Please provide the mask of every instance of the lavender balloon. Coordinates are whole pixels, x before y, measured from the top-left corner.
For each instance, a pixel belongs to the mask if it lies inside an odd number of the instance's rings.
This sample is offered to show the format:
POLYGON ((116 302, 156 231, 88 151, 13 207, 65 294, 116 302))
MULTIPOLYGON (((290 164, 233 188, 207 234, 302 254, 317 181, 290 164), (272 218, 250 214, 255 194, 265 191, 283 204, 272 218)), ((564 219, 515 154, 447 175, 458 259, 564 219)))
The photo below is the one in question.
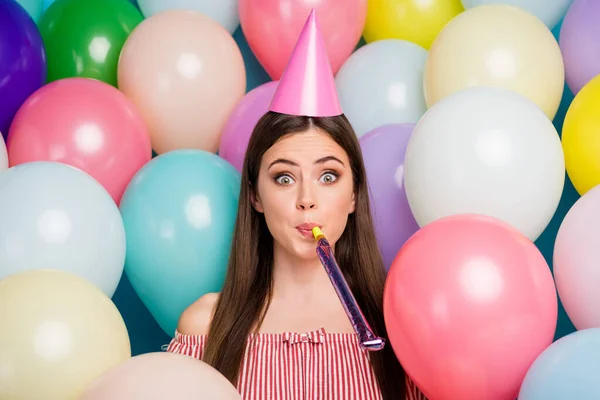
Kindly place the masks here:
POLYGON ((222 132, 219 148, 219 155, 235 167, 241 173, 246 151, 250 137, 255 126, 258 121, 268 110, 269 105, 277 87, 279 81, 272 81, 257 87, 246 94, 236 106, 230 115, 222 132))
POLYGON ((16 0, 0 0, 0 130, 6 139, 9 127, 15 114, 26 99, 44 84, 46 79, 46 58, 42 39, 36 24, 25 9, 16 0))
POLYGON ((411 124, 392 124, 379 127, 364 135, 360 140, 370 191, 371 205, 377 237, 386 269, 389 269, 394 258, 402 246, 419 228, 410 209, 403 184, 404 174, 404 155, 408 141, 415 125, 411 124))
POLYGON ((586 83, 600 73, 600 0, 575 0, 568 10, 563 20, 559 38, 559 45, 562 53, 565 66, 565 76, 567 85, 573 94, 577 94, 586 83))

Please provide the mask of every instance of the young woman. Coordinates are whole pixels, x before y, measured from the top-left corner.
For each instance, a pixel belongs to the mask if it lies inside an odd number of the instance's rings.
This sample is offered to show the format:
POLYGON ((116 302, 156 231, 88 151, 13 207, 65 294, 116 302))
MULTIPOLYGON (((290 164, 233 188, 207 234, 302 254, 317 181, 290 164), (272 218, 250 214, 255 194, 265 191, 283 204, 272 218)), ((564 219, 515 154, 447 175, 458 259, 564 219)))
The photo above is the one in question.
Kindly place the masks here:
POLYGON ((381 352, 366 352, 360 348, 358 340, 328 277, 316 254, 316 243, 310 231, 314 223, 320 226, 335 250, 336 258, 367 320, 377 335, 387 338, 382 311, 385 271, 375 238, 369 206, 368 190, 360 148, 354 132, 345 116, 314 118, 269 112, 259 121, 250 140, 242 173, 242 185, 229 269, 222 292, 203 296, 182 314, 177 332, 167 351, 182 353, 201 359, 214 367, 237 386, 244 399, 334 399, 338 400, 383 399, 424 399, 412 382, 406 379, 389 343, 381 352))
POLYGON ((241 177, 241 193, 227 276, 221 293, 203 295, 181 315, 178 327, 167 351, 185 354, 202 360, 217 369, 237 387, 243 400, 324 400, 421 400, 426 399, 405 374, 389 343, 381 351, 369 352, 363 349, 325 270, 317 257, 315 240, 310 232, 313 226, 319 226, 334 249, 337 261, 365 317, 376 335, 387 339, 382 307, 386 274, 376 240, 370 210, 368 188, 360 147, 355 133, 339 107, 333 76, 319 38, 313 11, 304 29, 268 112, 257 124, 249 141, 241 177))

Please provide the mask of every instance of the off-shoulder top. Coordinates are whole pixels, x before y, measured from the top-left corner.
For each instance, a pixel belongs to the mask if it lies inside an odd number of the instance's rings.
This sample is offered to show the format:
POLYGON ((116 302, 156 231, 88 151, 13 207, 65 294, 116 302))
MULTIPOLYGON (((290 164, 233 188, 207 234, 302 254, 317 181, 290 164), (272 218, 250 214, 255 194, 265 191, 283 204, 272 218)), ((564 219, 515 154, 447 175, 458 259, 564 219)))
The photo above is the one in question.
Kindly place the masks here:
MULTIPOLYGON (((323 328, 309 333, 284 333, 278 334, 266 333, 250 334, 247 339, 245 353, 236 386, 243 400, 383 400, 370 362, 369 352, 360 347, 357 335, 342 333, 326 333, 323 328)), ((183 354, 202 360, 206 335, 184 335, 177 331, 167 348, 168 352, 183 354)), ((407 389, 406 400, 428 400, 407 376, 407 389)))

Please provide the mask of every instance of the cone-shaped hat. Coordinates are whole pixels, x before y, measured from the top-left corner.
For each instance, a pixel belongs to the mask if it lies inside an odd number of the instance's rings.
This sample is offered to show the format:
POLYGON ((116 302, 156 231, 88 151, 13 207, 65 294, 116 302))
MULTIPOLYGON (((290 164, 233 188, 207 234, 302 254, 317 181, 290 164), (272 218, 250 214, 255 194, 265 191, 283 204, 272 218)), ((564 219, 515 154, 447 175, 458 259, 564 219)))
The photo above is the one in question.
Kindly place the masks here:
POLYGON ((292 115, 319 117, 342 115, 342 111, 339 101, 334 77, 325 46, 317 22, 315 9, 312 9, 281 78, 276 91, 270 104, 269 111, 292 115))

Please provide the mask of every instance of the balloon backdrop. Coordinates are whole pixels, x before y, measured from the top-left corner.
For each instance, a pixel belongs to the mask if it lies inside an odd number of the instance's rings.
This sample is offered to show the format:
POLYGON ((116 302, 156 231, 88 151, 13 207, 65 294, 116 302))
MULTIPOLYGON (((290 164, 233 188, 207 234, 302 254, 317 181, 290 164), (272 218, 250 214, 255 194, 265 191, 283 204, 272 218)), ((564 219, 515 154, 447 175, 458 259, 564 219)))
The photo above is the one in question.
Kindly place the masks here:
POLYGON ((579 399, 584 400, 591 400, 600 398, 600 382, 597 377, 600 369, 600 328, 594 328, 577 331, 559 339, 547 348, 535 361, 531 366, 525 378, 517 400, 579 399))
MULTIPOLYGON (((576 0, 562 24, 548 31, 552 19, 564 17, 566 0, 543 2, 536 0, 480 0, 168 0, 140 0, 141 11, 134 0, 43 0, 44 15, 37 17, 42 0, 0 0, 0 130, 9 142, 0 141, 0 327, 0 359, 0 398, 75 399, 87 387, 87 396, 146 398, 168 389, 167 396, 209 396, 208 389, 220 390, 220 375, 200 361, 175 355, 156 352, 171 339, 181 312, 201 295, 222 290, 238 203, 241 168, 251 132, 268 105, 307 15, 316 6, 343 107, 358 134, 370 184, 370 195, 378 242, 389 271, 385 308, 393 346, 410 375, 432 400, 481 398, 514 400, 527 368, 552 340, 552 327, 559 319, 555 339, 574 330, 562 307, 556 319, 556 294, 547 269, 530 240, 543 231, 536 243, 548 262, 556 245, 556 281, 568 312, 576 324, 594 324, 594 251, 594 173, 595 88, 578 97, 563 128, 563 117, 573 97, 564 80, 576 93, 600 71, 595 54, 597 4, 593 1, 576 0), (564 217, 579 195, 565 176, 565 164, 556 133, 562 134, 569 175, 586 196, 564 217), (49 267, 65 278, 54 284, 43 275, 49 267), (473 221, 488 221, 494 232, 472 227, 473 221), (83 278, 96 295, 71 282, 83 278), (148 140, 159 157, 149 160, 148 140), (416 216, 431 218, 419 229, 416 216), (127 189, 120 203, 117 186, 127 189), (153 355, 130 360, 130 353, 153 355), (551 111, 563 95, 557 115, 551 111)), ((531 372, 526 392, 548 398, 551 392, 583 397, 596 393, 595 381, 577 381, 596 369, 571 346, 552 361, 555 375, 531 372)))
POLYGON ((368 0, 368 11, 363 36, 368 43, 390 38, 403 39, 417 44, 428 50, 434 39, 445 25, 464 10, 460 0, 429 0, 425 2, 421 0, 368 0))
POLYGON ((241 400, 240 395, 235 388, 223 375, 207 364, 191 357, 172 353, 150 353, 134 357, 122 364, 109 370, 88 387, 86 391, 79 400, 136 400, 159 399, 195 400, 241 400))
POLYGON ((392 124, 379 127, 368 133, 360 139, 361 147, 368 179, 372 208, 372 212, 378 241, 386 269, 390 267, 394 258, 401 247, 419 228, 410 209, 406 196, 404 182, 404 157, 407 144, 415 124, 392 124))
POLYGON ((199 297, 207 293, 220 291, 225 277, 234 225, 236 217, 240 183, 239 174, 229 163, 214 154, 198 150, 181 150, 170 152, 155 158, 143 167, 133 179, 122 198, 121 209, 127 236, 127 254, 125 271, 135 290, 161 327, 169 335, 174 334, 179 317, 184 310, 199 297))
POLYGON ((0 399, 13 399, 77 400, 86 387, 107 370, 129 359, 131 355, 129 336, 124 322, 118 310, 109 298, 88 281, 65 271, 39 269, 16 274, 0 280, 0 367, 2 382, 0 386, 0 399))
POLYGON ((600 292, 598 288, 600 284, 600 231, 600 186, 596 186, 576 201, 561 223, 556 239, 554 251, 554 271, 558 293, 565 309, 574 325, 579 329, 584 329, 594 327, 600 327, 600 292))
POLYGON ((239 25, 239 19, 237 7, 238 5, 238 0, 212 0, 208 1, 202 0, 139 0, 138 3, 141 10, 146 18, 157 14, 163 11, 172 10, 187 10, 200 12, 212 18, 216 21, 232 34, 236 30, 239 25))
POLYGON ((336 76, 336 84, 341 105, 345 113, 359 137, 379 126, 396 123, 416 123, 427 109, 423 92, 423 70, 427 56, 427 51, 418 45, 398 39, 389 39, 374 42, 360 48, 348 58, 336 76))
POLYGON ((505 4, 519 7, 532 14, 538 18, 550 29, 554 28, 559 21, 565 14, 573 0, 554 0, 550 1, 546 0, 462 0, 463 6, 467 9, 483 5, 498 4, 505 4))
POLYGON ((128 38, 122 52, 118 67, 118 86, 136 105, 150 129, 154 151, 159 154, 172 150, 191 148, 216 152, 221 132, 230 113, 236 104, 244 95, 246 80, 243 60, 239 50, 231 36, 221 25, 201 13, 182 10, 172 10, 157 14, 145 20, 128 38))
POLYGON ((566 14, 560 30, 559 43, 564 59, 566 83, 573 93, 577 94, 586 83, 600 73, 600 45, 597 40, 600 35, 600 26, 598 22, 600 18, 600 2, 593 0, 574 0, 566 14))
POLYGON ((137 170, 152 158, 152 152, 149 133, 141 116, 129 99, 117 89, 100 81, 87 78, 66 78, 49 84, 38 90, 24 102, 14 119, 7 144, 11 166, 33 161, 59 161, 76 167, 84 171, 100 182, 118 204, 125 188, 137 170))
POLYGON ((455 215, 438 220, 421 229, 405 243, 389 270, 384 297, 384 314, 391 345, 407 373, 430 399, 441 400, 514 400, 528 368, 535 359, 553 340, 557 317, 557 299, 553 279, 545 259, 533 243, 515 229, 491 217, 468 215, 455 215))
POLYGON ((405 184, 408 201, 416 220, 421 227, 441 217, 454 214, 471 213, 490 215, 511 224, 532 240, 537 239, 547 226, 556 211, 563 190, 565 178, 564 157, 559 137, 552 123, 536 105, 524 97, 510 90, 492 87, 475 87, 452 94, 430 108, 416 126, 407 147, 405 158, 405 184))
POLYGON ((0 172, 7 169, 9 166, 8 156, 6 146, 3 138, 0 134, 0 172))
POLYGON ((0 279, 21 271, 44 268, 51 268, 72 272, 89 280, 111 298, 122 276, 126 254, 124 226, 117 206, 103 187, 89 175, 73 167, 57 162, 32 162, 13 167, 0 173, 0 247, 0 279))
POLYGON ((425 99, 429 106, 453 93, 469 87, 478 86, 492 86, 506 88, 522 94, 539 106, 550 119, 554 118, 560 103, 564 87, 564 66, 559 46, 551 32, 539 19, 520 8, 507 5, 485 5, 467 10, 448 23, 436 38, 432 46, 425 66, 424 77, 425 99))
POLYGON ((54 81, 62 78, 73 77, 85 77, 94 78, 115 86, 117 82, 117 65, 123 44, 132 31, 144 19, 138 9, 126 0, 57 0, 44 13, 39 23, 39 28, 43 38, 47 55, 48 71, 48 81, 54 81))
POLYGON ((46 77, 46 62, 44 44, 36 25, 27 12, 14 0, 5 0, 0 3, 0 131, 5 138, 14 115, 26 98, 45 83, 46 77))
POLYGON ((562 134, 562 143, 564 150, 566 170, 570 179, 580 195, 584 194, 592 188, 600 183, 600 138, 598 134, 600 127, 600 116, 597 111, 600 100, 600 76, 597 76, 588 83, 577 93, 566 114, 562 134))
POLYGON ((284 8, 279 0, 239 0, 239 14, 241 26, 250 47, 263 67, 273 80, 279 80, 286 66, 299 35, 313 7, 317 10, 320 29, 334 74, 338 71, 341 66, 354 50, 360 39, 367 12, 367 0, 330 0, 326 1, 298 0, 287 2, 284 8))
POLYGON ((246 152, 250 137, 257 123, 262 116, 268 112, 269 105, 277 87, 279 81, 271 81, 260 86, 250 91, 240 100, 230 114, 224 127, 221 135, 219 147, 219 156, 226 160, 231 164, 241 173, 246 152))

